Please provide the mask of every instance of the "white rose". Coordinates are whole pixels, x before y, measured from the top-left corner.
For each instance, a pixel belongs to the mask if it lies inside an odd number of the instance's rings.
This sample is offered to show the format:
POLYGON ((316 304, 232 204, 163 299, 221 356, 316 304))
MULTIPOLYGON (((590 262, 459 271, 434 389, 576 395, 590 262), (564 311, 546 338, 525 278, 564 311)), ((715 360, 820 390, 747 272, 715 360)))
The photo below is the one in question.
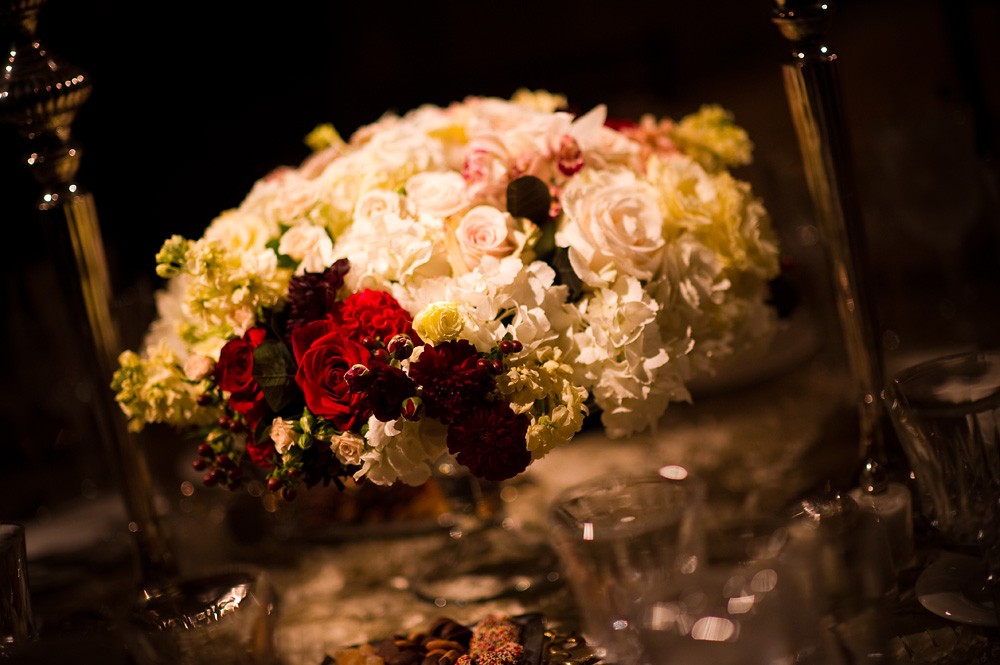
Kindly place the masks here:
POLYGON ((378 222, 386 216, 400 217, 404 209, 400 194, 384 189, 374 189, 364 193, 358 200, 354 209, 354 217, 355 223, 369 223, 378 222))
POLYGON ((277 416, 272 422, 270 435, 276 450, 280 455, 284 455, 296 442, 296 436, 293 427, 292 421, 287 421, 277 416))
POLYGON ((464 215, 456 230, 456 239, 460 253, 468 269, 476 268, 484 256, 502 258, 514 252, 517 246, 513 236, 515 221, 513 216, 492 206, 481 205, 474 208, 464 215))
POLYGON ((215 241, 227 250, 239 253, 245 251, 259 251, 265 248, 266 244, 279 233, 277 225, 268 222, 260 215, 239 210, 229 210, 216 217, 204 233, 204 239, 215 241))
POLYGON ((363 438, 356 434, 349 432, 345 432, 334 436, 331 440, 331 450, 342 464, 347 465, 356 465, 361 463, 361 457, 365 447, 365 442, 363 438))
POLYGON ((294 225, 307 219, 318 204, 321 190, 314 181, 309 179, 290 167, 282 167, 275 170, 257 182, 240 207, 242 211, 257 214, 268 223, 275 226, 279 224, 294 225))
POLYGON ((620 275, 629 275, 642 280, 652 279, 659 264, 665 244, 662 233, 663 218, 652 188, 629 170, 617 169, 608 171, 583 171, 570 181, 562 195, 564 220, 556 236, 557 245, 569 248, 569 257, 574 270, 586 284, 596 287, 606 286, 620 275))
POLYGON ((407 180, 405 187, 407 197, 416 207, 419 212, 429 214, 443 219, 464 209, 468 204, 465 179, 457 172, 450 171, 446 172, 430 172, 418 173, 407 180))
POLYGON ((317 226, 304 224, 290 228, 281 238, 278 248, 279 253, 290 257, 300 262, 295 274, 301 274, 305 272, 321 272, 334 262, 333 242, 324 228, 317 226))

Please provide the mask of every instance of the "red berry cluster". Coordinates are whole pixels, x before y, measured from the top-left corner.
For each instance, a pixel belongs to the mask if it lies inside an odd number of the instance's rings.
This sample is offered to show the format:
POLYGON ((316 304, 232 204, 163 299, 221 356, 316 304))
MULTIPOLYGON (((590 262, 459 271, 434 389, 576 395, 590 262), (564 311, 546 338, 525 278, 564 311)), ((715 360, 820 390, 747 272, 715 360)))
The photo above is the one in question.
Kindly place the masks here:
POLYGON ((497 375, 502 374, 506 368, 500 356, 504 356, 519 352, 523 349, 523 345, 519 341, 512 339, 503 339, 498 344, 494 353, 489 356, 480 358, 476 363, 478 368, 482 370, 488 370, 497 375))
POLYGON ((242 473, 239 461, 233 453, 229 452, 218 453, 207 443, 201 443, 198 448, 199 457, 192 462, 192 467, 197 471, 207 471, 202 479, 205 486, 212 487, 219 485, 235 490, 242 486, 242 473))

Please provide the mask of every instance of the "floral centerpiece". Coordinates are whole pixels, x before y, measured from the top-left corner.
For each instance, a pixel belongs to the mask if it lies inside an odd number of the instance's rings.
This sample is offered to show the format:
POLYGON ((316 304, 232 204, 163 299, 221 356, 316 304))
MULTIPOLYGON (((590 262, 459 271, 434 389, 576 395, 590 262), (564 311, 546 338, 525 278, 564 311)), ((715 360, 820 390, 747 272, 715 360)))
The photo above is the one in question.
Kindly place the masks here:
POLYGON ((205 483, 238 486, 247 467, 262 470, 270 488, 292 498, 297 487, 352 479, 418 485, 429 479, 432 462, 447 451, 479 478, 508 479, 579 433, 588 414, 598 415, 609 437, 623 437, 655 426, 670 403, 689 400, 688 380, 749 345, 769 338, 776 316, 768 301, 768 284, 778 273, 778 246, 763 204, 728 169, 750 163, 752 143, 724 109, 710 105, 677 122, 643 117, 639 123, 609 122, 603 105, 579 116, 563 110, 565 99, 543 92, 520 91, 510 100, 474 96, 446 107, 426 105, 401 116, 389 114, 343 141, 330 125, 318 127, 306 140, 315 152, 296 168, 279 168, 257 182, 240 206, 219 215, 198 240, 170 237, 156 257, 158 274, 167 280, 141 353, 125 351, 112 383, 119 403, 135 432, 154 422, 193 431, 200 442, 194 468, 205 470, 205 483))

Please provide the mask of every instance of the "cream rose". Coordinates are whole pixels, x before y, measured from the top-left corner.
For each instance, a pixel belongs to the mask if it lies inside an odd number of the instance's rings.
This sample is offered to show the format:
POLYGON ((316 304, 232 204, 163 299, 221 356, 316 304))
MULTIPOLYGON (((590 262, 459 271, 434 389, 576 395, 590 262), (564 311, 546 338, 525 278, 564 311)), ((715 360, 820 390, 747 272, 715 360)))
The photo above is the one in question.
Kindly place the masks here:
POLYGON ((295 274, 301 274, 305 272, 321 272, 331 265, 335 259, 333 248, 333 243, 324 227, 303 224, 290 228, 281 238, 278 248, 278 252, 300 262, 295 274))
POLYGON ((414 317, 413 326, 418 335, 426 342, 435 344, 456 339, 464 327, 464 322, 459 310, 458 304, 454 302, 436 302, 428 305, 414 317))
POLYGON ((556 236, 557 245, 569 248, 569 256, 573 269, 585 283, 593 287, 607 286, 622 274, 642 280, 652 279, 659 264, 665 243, 662 234, 663 219, 655 194, 650 185, 638 179, 633 172, 623 169, 609 171, 583 171, 568 184, 562 195, 564 220, 556 236))
POLYGON ((457 172, 424 172, 415 175, 408 179, 405 186, 406 196, 416 207, 419 212, 435 216, 443 219, 459 212, 468 206, 468 202, 465 179, 457 172))
POLYGON ((345 465, 356 465, 361 463, 361 457, 365 447, 365 442, 363 438, 356 434, 349 432, 345 432, 334 436, 331 440, 331 450, 340 462, 345 465))
POLYGON ((373 189, 361 195, 354 208, 354 222, 369 223, 378 221, 387 215, 397 217, 402 216, 404 208, 400 195, 394 192, 383 189, 373 189))
POLYGON ((277 416, 272 422, 270 436, 274 444, 276 450, 280 455, 284 455, 296 442, 296 434, 295 434, 292 421, 287 421, 277 416))
POLYGON ((467 268, 471 270, 476 268, 484 256, 502 258, 511 254, 518 248, 514 238, 515 222, 513 216, 492 206, 481 205, 475 207, 463 216, 456 230, 456 237, 458 248, 467 268))
POLYGON ((278 225, 269 222, 263 217, 252 212, 239 210, 229 210, 216 217, 205 231, 204 238, 216 242, 227 250, 238 253, 244 251, 259 251, 265 248, 266 244, 278 234, 278 225))
POLYGON ((289 167, 280 167, 257 182, 240 207, 240 210, 256 214, 272 225, 294 225, 308 219, 318 204, 321 191, 313 180, 307 179, 297 171, 289 167))

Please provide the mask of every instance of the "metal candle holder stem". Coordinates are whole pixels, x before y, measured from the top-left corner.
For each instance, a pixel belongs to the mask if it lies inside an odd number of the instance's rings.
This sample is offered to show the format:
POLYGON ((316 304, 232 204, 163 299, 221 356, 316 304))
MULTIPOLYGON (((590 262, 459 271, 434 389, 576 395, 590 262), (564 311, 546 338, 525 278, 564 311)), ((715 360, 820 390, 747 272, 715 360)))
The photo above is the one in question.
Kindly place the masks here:
POLYGON ((139 572, 143 586, 160 584, 176 573, 172 555, 154 508, 151 479, 142 453, 111 400, 108 385, 121 347, 111 309, 112 291, 99 223, 92 195, 75 182, 81 153, 71 140, 71 127, 78 111, 91 94, 90 78, 84 71, 47 50, 36 38, 37 18, 45 0, 11 0, 0 8, 0 30, 6 50, 6 67, 0 80, 0 121, 15 126, 28 147, 27 165, 42 189, 37 205, 38 219, 56 273, 60 292, 52 300, 71 309, 71 319, 77 323, 78 353, 87 360, 96 385, 105 388, 108 397, 91 401, 99 438, 106 443, 111 459, 117 461, 119 480, 136 548, 139 572))
POLYGON ((37 16, 45 0, 8 0, 0 5, 0 36, 7 50, 7 63, 0 79, 0 121, 14 125, 29 146, 27 163, 42 189, 37 210, 60 293, 52 294, 54 306, 65 306, 78 329, 71 331, 79 342, 76 352, 85 360, 95 386, 105 389, 91 403, 100 438, 107 444, 109 458, 117 469, 138 565, 138 595, 129 617, 135 629, 129 634, 130 647, 143 665, 211 663, 215 665, 272 663, 273 602, 267 577, 242 570, 191 578, 180 577, 167 538, 154 507, 153 485, 140 442, 127 429, 124 416, 111 398, 110 382, 121 347, 111 308, 111 283, 93 197, 75 183, 81 153, 70 141, 72 122, 91 91, 89 75, 49 52, 36 39, 37 16))
POLYGON ((848 136, 844 123, 837 68, 837 55, 824 39, 833 9, 831 0, 774 0, 773 21, 792 46, 790 57, 783 67, 785 88, 802 155, 807 183, 826 245, 842 333, 857 394, 860 423, 860 452, 864 462, 861 484, 869 492, 878 493, 887 486, 885 436, 887 429, 882 358, 878 341, 876 316, 865 281, 866 269, 865 233, 855 188, 848 136))

